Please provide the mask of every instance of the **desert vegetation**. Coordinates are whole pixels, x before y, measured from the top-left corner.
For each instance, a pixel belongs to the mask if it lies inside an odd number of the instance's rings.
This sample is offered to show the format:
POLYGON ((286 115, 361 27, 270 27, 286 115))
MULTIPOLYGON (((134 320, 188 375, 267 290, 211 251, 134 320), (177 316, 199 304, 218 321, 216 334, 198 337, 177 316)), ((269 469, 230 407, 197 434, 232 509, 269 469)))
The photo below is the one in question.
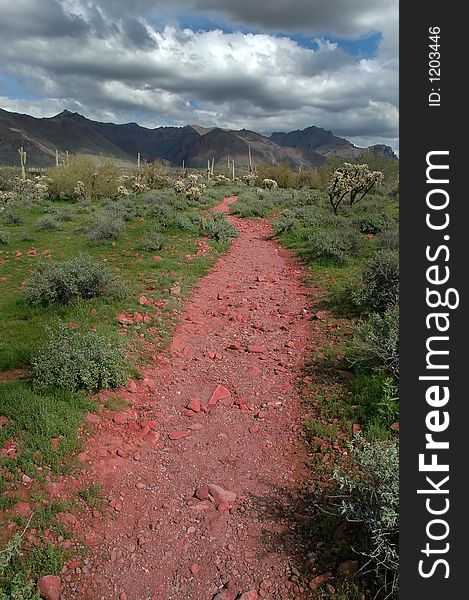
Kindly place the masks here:
POLYGON ((17 504, 24 475, 37 483, 38 507, 29 519, 17 514, 13 534, 7 537, 0 558, 0 597, 35 598, 36 591, 31 582, 45 574, 58 573, 66 557, 55 541, 69 535, 55 516, 66 509, 40 495, 46 476, 70 471, 80 447, 79 431, 86 413, 94 408, 98 391, 124 385, 130 376, 139 377, 138 366, 152 359, 167 343, 183 298, 238 234, 224 214, 210 210, 226 196, 238 195, 231 214, 249 219, 270 218, 275 238, 299 255, 307 267, 311 284, 325 289, 312 312, 312 325, 328 339, 328 345, 308 362, 305 375, 305 435, 319 477, 311 488, 314 501, 319 507, 315 525, 309 525, 308 536, 325 547, 340 525, 342 533, 332 548, 319 552, 315 568, 331 569, 342 559, 357 561, 358 577, 342 579, 336 598, 357 600, 370 592, 378 598, 397 597, 398 425, 398 303, 399 295, 397 167, 384 160, 340 164, 334 158, 317 170, 265 165, 235 174, 211 164, 208 171, 175 170, 163 161, 124 170, 107 158, 97 162, 79 155, 35 178, 28 175, 26 161, 18 172, 0 170, 0 258, 2 294, 0 298, 0 369, 6 376, 0 380, 0 480, 1 508, 7 512, 17 504), (28 527, 36 530, 34 544, 24 532, 28 527))
MULTIPOLYGON (((317 519, 310 529, 312 544, 320 540, 321 552, 314 551, 316 573, 329 572, 341 561, 357 575, 352 578, 344 566, 344 577, 334 594, 344 600, 367 597, 398 598, 398 460, 399 400, 398 389, 399 367, 399 308, 398 208, 396 190, 398 179, 397 166, 390 161, 378 160, 369 165, 360 162, 338 164, 335 158, 314 173, 301 175, 313 186, 298 186, 300 174, 283 167, 265 169, 263 173, 284 184, 277 190, 242 191, 231 212, 249 218, 270 217, 276 239, 298 253, 309 270, 311 285, 323 286, 324 292, 314 317, 314 330, 326 334, 327 345, 310 358, 305 377, 306 409, 312 415, 304 421, 305 435, 309 445, 316 475, 312 495, 313 501, 318 507, 317 519)), ((329 597, 330 589, 319 593, 319 597, 329 597)))

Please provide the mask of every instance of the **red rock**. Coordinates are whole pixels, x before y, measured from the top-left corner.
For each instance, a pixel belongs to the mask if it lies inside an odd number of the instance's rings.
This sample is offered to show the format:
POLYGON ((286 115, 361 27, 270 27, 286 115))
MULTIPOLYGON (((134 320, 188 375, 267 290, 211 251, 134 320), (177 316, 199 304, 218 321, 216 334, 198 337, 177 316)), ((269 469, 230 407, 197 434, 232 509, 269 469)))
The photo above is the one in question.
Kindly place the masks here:
POLYGON ((195 431, 202 430, 204 426, 200 423, 193 423, 195 424, 190 424, 188 427, 188 429, 195 431))
POLYGON ((143 380, 143 385, 149 389, 147 390, 154 391, 155 391, 157 387, 157 385, 154 379, 147 377, 146 376, 143 380))
POLYGON ((15 256, 18 257, 22 256, 23 253, 19 250, 15 250, 15 256))
POLYGON ((85 418, 88 423, 95 425, 99 424, 101 421, 102 420, 100 416, 92 413, 88 413, 85 418))
POLYGON ((123 425, 127 423, 128 419, 128 415, 125 413, 119 413, 115 415, 114 415, 113 419, 114 423, 121 425, 123 425))
POLYGON ((240 407, 245 406, 247 406, 248 401, 246 397, 240 397, 236 399, 234 403, 235 405, 240 407))
POLYGON ((358 569, 358 561, 354 560, 348 560, 339 564, 337 568, 337 574, 345 578, 350 578, 354 576, 358 569))
POLYGON ((148 427, 150 429, 156 429, 158 425, 159 424, 155 421, 153 420, 150 420, 146 421, 142 421, 140 424, 141 427, 144 428, 148 427))
POLYGON ((168 435, 171 440, 177 440, 187 436, 191 434, 190 430, 180 430, 182 431, 177 431, 169 433, 168 435))
POLYGON ((160 434, 154 431, 150 431, 146 437, 145 436, 145 441, 150 443, 154 445, 157 445, 158 443, 160 438, 160 434))
POLYGON ((199 566, 197 564, 193 564, 190 566, 190 570, 192 574, 196 576, 197 575, 199 574, 200 570, 199 566))
POLYGON ((390 427, 391 429, 391 430, 395 431, 399 431, 399 422, 394 422, 396 423, 392 423, 390 427))
POLYGON ((51 446, 55 448, 58 448, 60 445, 60 439, 58 438, 52 438, 51 441, 51 446))
POLYGON ((181 293, 181 289, 179 285, 174 285, 171 289, 170 291, 172 295, 179 295, 181 293))
POLYGON ((135 382, 136 381, 130 380, 129 381, 126 388, 130 393, 134 393, 136 392, 138 388, 135 382))
POLYGON ((120 448, 118 448, 116 452, 116 454, 120 457, 124 458, 128 458, 128 453, 124 450, 120 448))
POLYGON ((320 320, 324 318, 324 312, 322 311, 317 311, 313 316, 312 318, 315 319, 320 320))
POLYGON ((249 367, 246 372, 248 373, 247 374, 251 376, 258 377, 262 376, 263 372, 260 368, 256 366, 249 367))
POLYGON ((202 486, 195 491, 195 497, 200 500, 207 500, 209 497, 209 490, 207 486, 202 486))
POLYGON ((229 511, 231 507, 230 503, 223 501, 224 502, 220 502, 217 507, 217 510, 222 513, 229 512, 229 511))
POLYGON ((226 502, 232 505, 236 500, 237 495, 233 492, 227 490, 215 484, 208 484, 208 489, 217 504, 224 502, 226 502))
POLYGON ((78 459, 82 462, 86 462, 84 461, 88 460, 88 456, 87 452, 82 452, 78 454, 78 459))
POLYGON ((256 424, 250 427, 249 428, 249 432, 253 434, 259 432, 260 428, 260 426, 256 424))
POLYGON ((136 311, 135 311, 133 315, 134 320, 138 322, 143 322, 144 320, 144 316, 140 313, 136 311))
POLYGON ((34 248, 32 248, 27 252, 30 257, 34 257, 37 256, 37 250, 34 248))
POLYGON ((41 578, 38 582, 38 586, 40 593, 41 597, 45 600, 60 600, 61 590, 61 580, 59 576, 48 575, 41 578))
POLYGON ((239 600, 258 600, 259 597, 257 592, 254 590, 250 590, 250 591, 242 593, 239 597, 239 600))
POLYGON ((29 503, 20 501, 21 502, 17 502, 13 508, 13 512, 15 515, 19 515, 25 517, 29 517, 32 511, 32 507, 29 503))
POLYGON ((27 475, 25 474, 23 474, 21 480, 22 478, 23 483, 30 484, 28 483, 32 483, 33 479, 27 475))
POLYGON ((77 520, 75 516, 70 513, 58 513, 60 520, 64 523, 73 527, 77 522, 77 520))
POLYGON ((157 255, 156 255, 152 257, 152 259, 154 262, 158 262, 162 260, 162 257, 157 255))
POLYGON ((118 314, 117 317, 118 322, 123 325, 130 325, 133 323, 133 319, 124 314, 118 314))
POLYGON ((73 330, 76 330, 78 326, 77 325, 76 323, 68 323, 68 327, 73 330))
POLYGON ((234 343, 230 343, 227 347, 227 349, 234 350, 241 350, 242 348, 242 344, 239 342, 232 342, 234 343))
POLYGON ((1 415, 3 416, 0 416, 0 427, 4 427, 4 426, 8 425, 9 421, 9 418, 5 416, 1 415))
POLYGON ((192 399, 187 405, 187 409, 188 409, 196 413, 199 413, 201 410, 201 401, 198 399, 192 399))
POLYGON ((266 279, 264 275, 258 275, 256 279, 257 279, 258 282, 264 282, 266 279))
POLYGON ((325 573, 317 576, 312 579, 309 583, 309 587, 312 591, 316 591, 322 585, 332 578, 333 576, 331 572, 327 572, 325 573))
POLYGON ((252 353, 262 353, 266 352, 266 351, 265 347, 256 345, 248 345, 247 348, 247 352, 252 353))
POLYGON ((357 423, 353 424, 353 433, 355 433, 361 430, 362 428, 360 424, 355 424, 357 423))
MULTIPOLYGON (((148 300, 147 299, 145 295, 141 295, 139 298, 139 304, 142 305, 147 305, 148 300)), ((151 304, 151 301, 150 302, 151 304)))
POLYGON ((46 483, 45 489, 48 494, 51 497, 59 496, 64 489, 64 485, 61 483, 55 482, 51 482, 47 484, 46 483))
POLYGON ((231 394, 229 390, 223 386, 221 385, 217 385, 211 396, 211 397, 208 403, 209 406, 213 406, 217 404, 217 402, 221 400, 230 398, 231 394))

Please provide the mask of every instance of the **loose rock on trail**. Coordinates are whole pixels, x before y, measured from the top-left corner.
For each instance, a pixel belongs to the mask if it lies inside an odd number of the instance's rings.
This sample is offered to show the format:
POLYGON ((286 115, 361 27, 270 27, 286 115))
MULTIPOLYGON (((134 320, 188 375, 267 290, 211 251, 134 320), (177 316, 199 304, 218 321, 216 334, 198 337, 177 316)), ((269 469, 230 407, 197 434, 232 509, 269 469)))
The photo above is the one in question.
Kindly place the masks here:
MULTIPOLYGON (((241 233, 229 250, 199 282, 185 306, 167 355, 144 369, 144 379, 134 381, 117 394, 132 405, 117 414, 103 409, 100 415, 89 415, 87 427, 93 429, 79 458, 85 464, 84 481, 101 483, 106 507, 77 515, 74 532, 91 548, 85 566, 80 561, 64 569, 62 598, 92 600, 225 600, 265 598, 282 600, 308 597, 300 585, 297 568, 305 562, 305 550, 299 517, 308 509, 301 492, 307 476, 306 453, 297 433, 301 425, 299 396, 293 384, 301 372, 309 330, 307 290, 301 285, 301 268, 291 254, 271 239, 270 223, 229 217, 241 233)), ((228 213, 233 197, 225 199, 217 209, 228 213)))

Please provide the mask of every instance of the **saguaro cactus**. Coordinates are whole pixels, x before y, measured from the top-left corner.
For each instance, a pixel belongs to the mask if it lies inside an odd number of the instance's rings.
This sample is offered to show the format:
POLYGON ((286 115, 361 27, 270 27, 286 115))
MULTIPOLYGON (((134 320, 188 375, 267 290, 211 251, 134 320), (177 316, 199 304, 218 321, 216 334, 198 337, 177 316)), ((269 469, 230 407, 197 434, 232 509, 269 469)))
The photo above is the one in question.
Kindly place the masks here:
POLYGON ((252 175, 253 173, 252 161, 251 150, 250 145, 248 145, 248 150, 249 168, 249 175, 252 175))
POLYGON ((59 153, 57 148, 55 152, 56 167, 59 167, 59 153))
POLYGON ((232 179, 234 182, 235 176, 235 162, 233 158, 232 163, 232 179))
POLYGON ((18 150, 20 158, 21 174, 23 182, 25 179, 26 181, 26 166, 27 154, 23 147, 20 147, 18 150))
POLYGON ((141 161, 141 156, 140 151, 137 155, 137 168, 140 169, 141 161))

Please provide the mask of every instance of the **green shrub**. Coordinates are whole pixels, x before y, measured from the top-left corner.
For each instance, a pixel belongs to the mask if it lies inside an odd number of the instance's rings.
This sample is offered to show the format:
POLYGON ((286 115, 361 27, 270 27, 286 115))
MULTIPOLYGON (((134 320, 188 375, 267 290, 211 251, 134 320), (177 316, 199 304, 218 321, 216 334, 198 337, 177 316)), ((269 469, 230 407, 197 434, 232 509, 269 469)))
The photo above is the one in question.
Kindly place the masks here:
POLYGON ((396 305, 386 310, 383 314, 373 313, 367 321, 356 327, 352 343, 347 357, 351 363, 360 369, 386 370, 398 380, 399 374, 399 307, 396 305))
POLYGON ((361 236, 351 229, 344 228, 342 229, 327 231, 318 231, 310 235, 308 239, 307 253, 312 259, 327 263, 344 264, 352 256, 357 254, 360 250, 362 246, 361 236))
POLYGON ((155 204, 150 212, 150 216, 154 217, 161 228, 166 229, 177 226, 176 223, 176 213, 173 207, 167 204, 155 204))
POLYGON ((47 215, 42 217, 38 220, 36 225, 37 229, 42 230, 56 230, 56 231, 61 229, 61 223, 59 219, 55 216, 47 215))
POLYGON ((376 234, 381 232, 394 226, 394 221, 390 215, 381 211, 380 213, 367 213, 354 217, 353 220, 354 225, 363 233, 370 234, 376 234))
POLYGON ((399 229, 389 229, 379 234, 378 239, 380 244, 383 249, 399 250, 399 229))
POLYGON ((203 234, 220 242, 228 242, 231 238, 240 237, 237 228, 226 219, 224 213, 218 212, 214 212, 211 219, 207 220, 202 223, 202 228, 203 234))
POLYGON ((4 223, 14 225, 20 224, 24 222, 24 219, 17 206, 13 203, 9 203, 4 209, 1 214, 4 223))
POLYGON ((399 253, 395 250, 380 250, 373 255, 363 266, 361 286, 352 292, 352 298, 357 305, 369 307, 373 310, 382 312, 387 308, 398 303, 399 299, 399 253))
POLYGON ((292 210, 284 210, 278 218, 272 222, 272 226, 275 234, 279 235, 292 229, 296 223, 295 214, 292 210))
POLYGON ((351 381, 351 390, 353 394, 351 401, 357 408, 355 413, 360 423, 364 425, 367 437, 378 437, 382 439, 388 439, 390 436, 390 428, 391 424, 398 420, 399 408, 399 391, 395 380, 386 374, 379 374, 361 373, 351 381))
POLYGON ((50 260, 39 263, 36 271, 30 278, 26 280, 23 289, 23 298, 26 304, 37 306, 55 303, 65 304, 78 298, 87 299, 102 295, 111 295, 121 297, 125 296, 125 288, 107 266, 96 262, 86 255, 79 256, 62 262, 50 260))
POLYGON ((76 199, 88 197, 93 198, 115 198, 117 195, 117 190, 120 184, 119 179, 119 170, 116 164, 110 159, 103 159, 97 164, 91 157, 80 155, 70 156, 68 163, 49 170, 48 175, 51 181, 49 185, 49 195, 54 198, 76 199), (78 193, 77 183, 81 181, 81 188, 82 192, 78 193))
POLYGON ((104 242, 115 241, 119 239, 123 232, 125 227, 125 223, 121 216, 115 212, 107 210, 97 214, 89 230, 89 236, 90 240, 98 242, 104 242))
POLYGON ((128 376, 128 366, 125 359, 123 339, 116 336, 111 337, 95 332, 81 332, 68 328, 64 323, 59 323, 56 327, 47 329, 49 339, 32 359, 34 385, 40 389, 51 387, 63 388, 72 391, 83 389, 94 392, 104 388, 116 387, 124 384, 128 376))
POLYGON ((1 228, 0 229, 0 244, 4 245, 8 245, 9 244, 11 239, 11 235, 10 232, 5 229, 1 228))
POLYGON ((350 453, 355 465, 353 475, 337 469, 333 477, 339 484, 344 494, 342 498, 341 511, 349 520, 360 524, 369 541, 369 551, 364 555, 368 557, 367 564, 362 567, 363 571, 373 571, 377 581, 377 587, 381 587, 388 598, 397 598, 399 557, 398 552, 399 518, 399 446, 397 440, 386 442, 369 442, 357 436, 357 444, 350 447, 350 453))
POLYGON ((162 235, 156 231, 150 231, 145 238, 141 239, 139 243, 139 249, 145 252, 149 252, 158 251, 162 249, 165 241, 162 235))

